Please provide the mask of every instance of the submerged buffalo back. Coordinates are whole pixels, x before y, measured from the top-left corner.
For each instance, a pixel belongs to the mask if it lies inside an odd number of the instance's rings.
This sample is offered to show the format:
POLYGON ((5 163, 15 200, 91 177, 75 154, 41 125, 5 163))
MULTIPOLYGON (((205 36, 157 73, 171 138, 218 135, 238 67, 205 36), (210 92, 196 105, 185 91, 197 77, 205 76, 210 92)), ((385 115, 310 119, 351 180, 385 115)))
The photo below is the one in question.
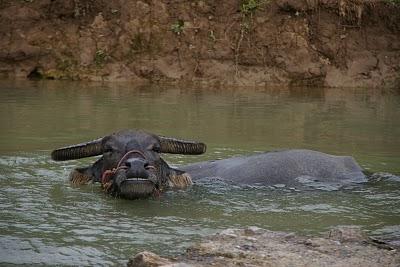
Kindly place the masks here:
POLYGON ((344 156, 335 156, 311 150, 287 150, 282 151, 258 154, 257 155, 236 157, 222 160, 198 163, 186 166, 181 169, 189 173, 194 180, 207 177, 214 177, 238 183, 247 184, 251 184, 272 185, 276 184, 297 185, 301 177, 309 177, 324 182, 336 182, 340 183, 361 182, 365 182, 366 178, 362 171, 361 167, 356 163, 352 157, 344 156))

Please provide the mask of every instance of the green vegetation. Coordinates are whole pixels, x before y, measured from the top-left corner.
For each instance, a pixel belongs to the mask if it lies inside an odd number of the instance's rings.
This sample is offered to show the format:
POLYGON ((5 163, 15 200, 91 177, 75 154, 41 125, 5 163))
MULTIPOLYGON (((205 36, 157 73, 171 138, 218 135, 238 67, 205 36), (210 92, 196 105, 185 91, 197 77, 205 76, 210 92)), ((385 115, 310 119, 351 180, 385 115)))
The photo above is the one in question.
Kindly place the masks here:
POLYGON ((213 30, 211 30, 209 31, 209 35, 210 41, 211 39, 214 43, 216 41, 216 37, 213 30))
POLYGON ((239 61, 240 51, 243 40, 245 36, 249 34, 252 28, 253 22, 253 15, 257 9, 259 9, 261 5, 269 1, 270 0, 241 0, 240 5, 240 9, 242 16, 242 20, 240 24, 240 31, 239 36, 236 43, 235 50, 235 75, 238 76, 239 72, 239 61))
POLYGON ((103 50, 99 49, 100 50, 97 50, 94 57, 94 61, 97 67, 101 67, 106 61, 108 57, 107 53, 103 50))
POLYGON ((260 0, 242 0, 240 8, 241 12, 246 15, 254 13, 260 5, 260 0))
POLYGON ((171 31, 178 35, 179 35, 183 32, 184 26, 184 22, 183 20, 179 20, 177 21, 173 24, 171 26, 171 31))
POLYGON ((77 62, 74 60, 67 59, 63 58, 65 59, 57 59, 57 69, 63 71, 68 71, 72 69, 73 67, 73 66, 77 65, 77 62))

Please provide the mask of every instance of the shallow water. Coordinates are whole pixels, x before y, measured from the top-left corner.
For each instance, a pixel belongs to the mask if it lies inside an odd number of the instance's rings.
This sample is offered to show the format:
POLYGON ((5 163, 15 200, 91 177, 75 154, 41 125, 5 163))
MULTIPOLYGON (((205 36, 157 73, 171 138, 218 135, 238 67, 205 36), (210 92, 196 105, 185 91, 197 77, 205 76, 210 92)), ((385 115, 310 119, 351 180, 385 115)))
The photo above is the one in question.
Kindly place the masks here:
POLYGON ((213 88, 161 86, 134 86, 130 84, 104 84, 61 82, 19 82, 1 81, 0 89, 0 264, 59 265, 124 265, 130 255, 146 249, 165 255, 184 252, 184 248, 201 237, 228 227, 243 227, 253 225, 273 230, 291 231, 304 234, 318 234, 336 225, 351 224, 361 225, 368 233, 400 241, 400 176, 400 130, 400 93, 393 91, 362 89, 317 89, 213 88), (185 191, 168 192, 159 199, 132 201, 117 199, 104 195, 97 184, 78 188, 71 187, 67 180, 69 171, 74 167, 89 164, 93 159, 63 162, 52 162, 48 155, 53 148, 90 140, 123 128, 141 128, 168 136, 202 140, 208 145, 207 154, 199 156, 164 155, 168 162, 175 166, 191 162, 286 148, 307 148, 329 153, 354 156, 363 168, 372 172, 388 172, 396 175, 377 176, 369 184, 343 189, 323 187, 317 190, 304 190, 282 187, 241 187, 219 181, 205 180, 185 191))

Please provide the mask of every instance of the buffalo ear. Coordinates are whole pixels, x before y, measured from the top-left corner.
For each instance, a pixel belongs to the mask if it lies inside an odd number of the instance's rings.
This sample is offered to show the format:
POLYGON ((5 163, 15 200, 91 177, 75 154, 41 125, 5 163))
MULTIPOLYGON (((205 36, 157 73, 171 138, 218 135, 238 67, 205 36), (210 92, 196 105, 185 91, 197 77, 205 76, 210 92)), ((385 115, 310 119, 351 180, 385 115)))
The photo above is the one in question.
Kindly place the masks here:
POLYGON ((91 170, 91 166, 83 168, 77 168, 72 171, 69 176, 69 179, 72 185, 75 186, 85 185, 90 183, 92 182, 94 177, 91 170))
POLYGON ((100 182, 103 169, 103 159, 102 157, 96 161, 93 165, 87 167, 75 168, 70 174, 69 178, 72 185, 81 185, 88 184, 94 182, 100 182))
POLYGON ((170 171, 168 178, 169 178, 169 186, 170 188, 179 189, 183 189, 193 184, 193 182, 189 174, 183 171, 176 169, 171 168, 170 171))

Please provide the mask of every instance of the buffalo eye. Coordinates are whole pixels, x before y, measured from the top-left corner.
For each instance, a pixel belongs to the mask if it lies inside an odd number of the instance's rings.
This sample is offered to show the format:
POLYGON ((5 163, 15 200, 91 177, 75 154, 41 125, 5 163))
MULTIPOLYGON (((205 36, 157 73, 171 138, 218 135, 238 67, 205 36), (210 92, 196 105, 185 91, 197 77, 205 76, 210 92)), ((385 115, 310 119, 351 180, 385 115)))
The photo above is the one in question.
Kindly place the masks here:
POLYGON ((157 144, 152 147, 152 151, 157 152, 155 153, 160 153, 161 151, 161 147, 157 144))

